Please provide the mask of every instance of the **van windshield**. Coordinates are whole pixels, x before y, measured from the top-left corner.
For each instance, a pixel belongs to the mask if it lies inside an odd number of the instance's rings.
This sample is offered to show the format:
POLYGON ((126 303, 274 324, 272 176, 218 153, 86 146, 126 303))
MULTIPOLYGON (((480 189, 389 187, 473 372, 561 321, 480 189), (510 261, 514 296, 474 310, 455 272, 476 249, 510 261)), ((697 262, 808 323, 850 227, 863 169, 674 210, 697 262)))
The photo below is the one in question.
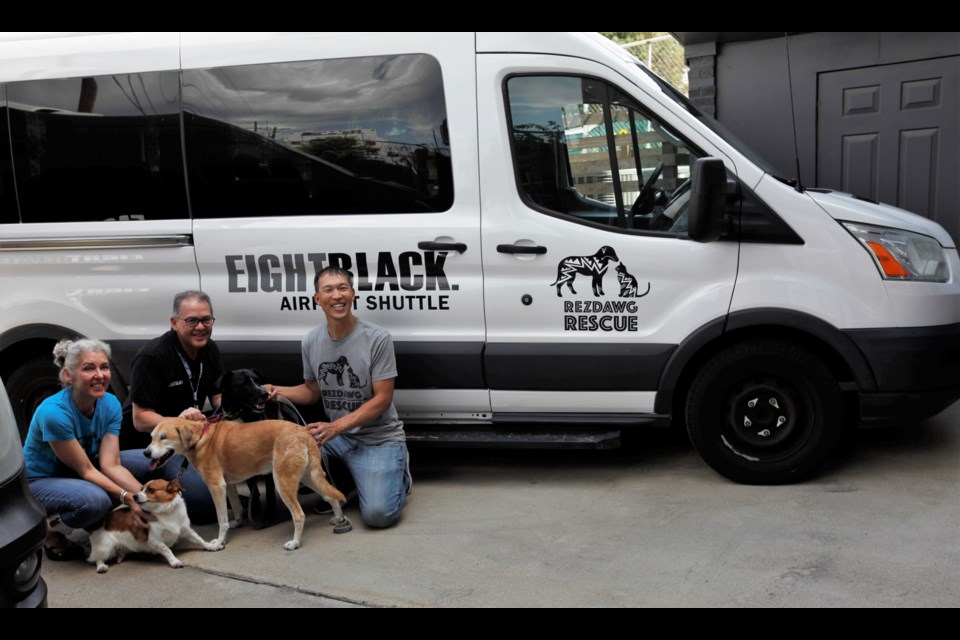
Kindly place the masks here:
POLYGON ((703 112, 678 90, 653 72, 641 63, 637 63, 637 67, 657 84, 666 96, 719 136, 752 162, 765 172, 782 181, 791 184, 795 184, 795 179, 779 175, 778 171, 744 142, 715 119, 703 112))

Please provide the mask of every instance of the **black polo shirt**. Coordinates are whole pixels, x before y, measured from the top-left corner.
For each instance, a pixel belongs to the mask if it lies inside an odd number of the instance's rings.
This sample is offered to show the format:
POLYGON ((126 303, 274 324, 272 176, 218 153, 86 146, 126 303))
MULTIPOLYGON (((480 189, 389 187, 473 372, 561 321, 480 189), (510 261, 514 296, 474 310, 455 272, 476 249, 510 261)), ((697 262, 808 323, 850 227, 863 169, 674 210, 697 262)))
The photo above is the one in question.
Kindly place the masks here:
POLYGON ((193 394, 195 388, 197 396, 196 405, 202 409, 208 398, 221 392, 215 383, 223 371, 219 349, 211 339, 199 352, 196 360, 191 360, 183 351, 176 333, 172 329, 165 334, 145 344, 133 360, 130 396, 132 402, 143 408, 150 409, 166 417, 174 417, 195 404, 193 394))

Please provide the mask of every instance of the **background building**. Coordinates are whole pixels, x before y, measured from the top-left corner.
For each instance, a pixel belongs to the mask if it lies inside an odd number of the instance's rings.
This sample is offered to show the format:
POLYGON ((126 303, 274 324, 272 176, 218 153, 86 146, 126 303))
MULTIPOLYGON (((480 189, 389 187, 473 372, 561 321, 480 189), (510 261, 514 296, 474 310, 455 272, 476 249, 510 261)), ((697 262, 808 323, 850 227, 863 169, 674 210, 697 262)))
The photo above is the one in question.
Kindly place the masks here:
POLYGON ((689 70, 689 97, 764 157, 784 175, 793 177, 797 174, 791 117, 792 94, 801 182, 805 185, 837 189, 898 206, 936 220, 960 241, 960 32, 912 33, 890 32, 761 32, 673 32, 684 46, 689 70))

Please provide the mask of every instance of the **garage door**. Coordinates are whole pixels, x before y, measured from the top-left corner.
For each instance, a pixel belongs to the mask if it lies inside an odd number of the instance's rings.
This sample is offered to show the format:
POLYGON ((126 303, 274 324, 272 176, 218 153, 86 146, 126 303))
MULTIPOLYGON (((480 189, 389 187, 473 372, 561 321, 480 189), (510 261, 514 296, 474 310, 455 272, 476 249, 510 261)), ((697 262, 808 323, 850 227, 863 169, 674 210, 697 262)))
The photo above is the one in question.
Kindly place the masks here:
POLYGON ((944 226, 956 240, 960 242, 960 181, 958 175, 960 162, 960 56, 823 73, 819 78, 818 129, 818 185, 893 204, 935 220, 944 226))

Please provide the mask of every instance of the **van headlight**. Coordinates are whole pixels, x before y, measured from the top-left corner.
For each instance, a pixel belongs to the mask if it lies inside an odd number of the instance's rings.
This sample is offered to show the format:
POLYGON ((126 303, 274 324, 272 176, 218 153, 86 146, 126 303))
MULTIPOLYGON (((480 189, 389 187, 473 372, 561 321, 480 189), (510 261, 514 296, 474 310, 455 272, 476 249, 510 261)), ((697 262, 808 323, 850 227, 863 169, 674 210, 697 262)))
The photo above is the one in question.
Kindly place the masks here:
POLYGON ((908 231, 854 222, 841 221, 842 225, 863 245, 871 256, 884 279, 935 282, 948 282, 949 276, 946 255, 940 243, 935 238, 908 231))

